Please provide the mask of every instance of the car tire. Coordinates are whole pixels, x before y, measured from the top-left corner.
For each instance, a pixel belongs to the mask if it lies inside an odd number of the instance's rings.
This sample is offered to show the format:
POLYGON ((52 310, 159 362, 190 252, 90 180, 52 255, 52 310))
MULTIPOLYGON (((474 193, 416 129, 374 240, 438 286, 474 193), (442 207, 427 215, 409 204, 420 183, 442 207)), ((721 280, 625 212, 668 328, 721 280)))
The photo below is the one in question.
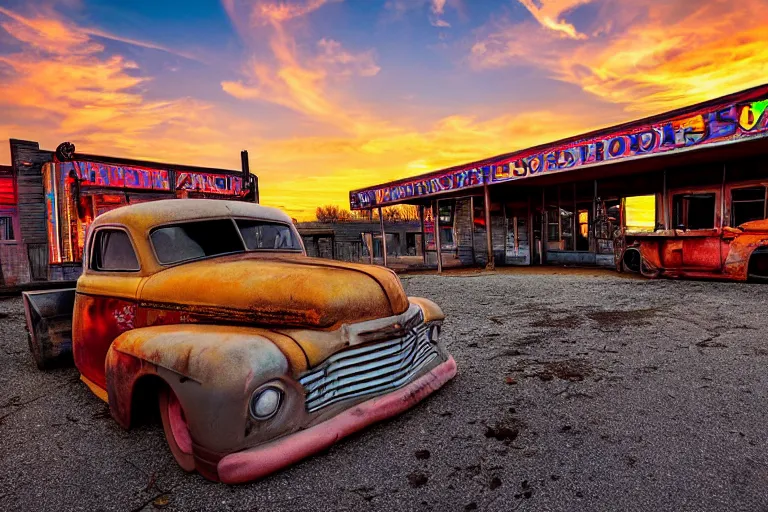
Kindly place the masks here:
POLYGON ((191 437, 182 407, 176 395, 169 387, 164 387, 159 394, 159 401, 160 414, 166 439, 171 452, 177 462, 185 471, 190 472, 194 471, 195 467, 194 457, 192 451, 192 444, 191 437))

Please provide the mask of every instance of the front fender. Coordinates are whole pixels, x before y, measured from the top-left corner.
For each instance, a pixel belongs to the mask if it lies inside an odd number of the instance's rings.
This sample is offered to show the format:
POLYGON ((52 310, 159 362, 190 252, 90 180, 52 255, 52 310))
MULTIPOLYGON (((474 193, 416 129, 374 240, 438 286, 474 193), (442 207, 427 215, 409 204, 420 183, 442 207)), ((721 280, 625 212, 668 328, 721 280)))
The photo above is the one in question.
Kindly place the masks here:
POLYGON ((435 303, 429 299, 418 297, 409 297, 409 302, 418 306, 422 311, 425 323, 434 322, 439 322, 444 320, 445 316, 441 308, 435 303))
MULTIPOLYGON (((108 353, 106 363, 107 392, 113 417, 124 427, 130 426, 132 397, 137 380, 147 375, 155 375, 163 379, 178 397, 184 412, 193 442, 210 450, 221 452, 228 451, 242 444, 249 433, 248 403, 252 392, 266 381, 279 381, 286 387, 295 386, 291 374, 306 370, 305 364, 297 368, 276 343, 267 338, 263 330, 240 327, 186 324, 140 328, 123 333, 113 343, 108 353)), ((295 393, 286 393, 290 398, 295 393)), ((259 427, 268 429, 269 425, 259 427)))
POLYGON ((738 280, 746 281, 748 278, 748 270, 750 258, 755 251, 768 247, 768 237, 763 234, 755 234, 748 233, 737 236, 731 243, 723 267, 724 274, 738 280))

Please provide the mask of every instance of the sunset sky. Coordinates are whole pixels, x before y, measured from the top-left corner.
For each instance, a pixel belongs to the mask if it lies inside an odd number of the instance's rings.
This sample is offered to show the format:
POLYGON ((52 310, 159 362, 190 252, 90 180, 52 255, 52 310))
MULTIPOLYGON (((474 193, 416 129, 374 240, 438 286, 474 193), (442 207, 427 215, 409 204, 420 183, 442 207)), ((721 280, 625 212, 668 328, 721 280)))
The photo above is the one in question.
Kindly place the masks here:
MULTIPOLYGON (((347 207, 349 190, 513 150, 682 106, 768 82, 768 0, 221 0, 0 0, 0 138, 32 139, 48 150, 69 139, 83 152, 240 169, 240 150, 249 149, 252 172, 259 175, 262 203, 283 208, 298 219, 312 218, 317 205, 333 203, 347 207)), ((7 142, 0 143, 0 163, 10 163, 7 142)))

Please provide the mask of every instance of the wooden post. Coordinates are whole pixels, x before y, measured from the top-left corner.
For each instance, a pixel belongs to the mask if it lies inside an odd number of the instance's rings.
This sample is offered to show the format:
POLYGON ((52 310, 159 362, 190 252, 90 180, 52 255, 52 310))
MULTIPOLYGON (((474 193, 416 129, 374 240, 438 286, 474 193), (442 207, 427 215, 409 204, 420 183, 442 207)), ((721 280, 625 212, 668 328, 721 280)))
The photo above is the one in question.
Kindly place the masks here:
POLYGON ((723 168, 721 188, 720 193, 720 223, 719 223, 721 232, 725 224, 725 195, 726 173, 726 164, 723 164, 723 168))
POLYGON ((421 232, 421 239, 420 243, 422 252, 423 263, 426 265, 427 261, 426 257, 426 242, 425 237, 426 239, 425 226, 424 215, 425 209, 424 205, 419 205, 420 228, 421 232))
POLYGON ((442 254, 441 250, 440 229, 440 223, 439 200, 434 200, 434 234, 436 249, 437 259, 438 273, 442 273, 442 254))
POLYGON ((543 265, 546 259, 547 246, 548 240, 548 224, 546 203, 545 190, 542 186, 542 207, 541 224, 542 222, 541 230, 540 245, 539 256, 540 264, 543 265))
POLYGON ((531 192, 529 191, 527 195, 527 220, 526 224, 527 228, 528 236, 529 266, 533 266, 534 238, 533 220, 532 209, 532 201, 531 192))
POLYGON ((670 230, 670 218, 668 205, 667 176, 667 171, 665 168, 663 171, 662 204, 662 209, 664 225, 665 230, 670 230))
POLYGON ((470 196, 470 238, 472 253, 472 264, 476 266, 476 258, 475 241, 474 232, 475 228, 474 223, 474 196, 470 196))
POLYGON ((495 270, 495 265, 493 251, 490 206, 490 195, 487 181, 484 185, 484 201, 485 213, 486 233, 486 237, 488 256, 488 262, 485 270, 495 270))
POLYGON ((590 232, 590 250, 596 254, 598 253, 597 230, 597 225, 596 221, 597 219, 597 210, 598 206, 597 202, 598 194, 598 182, 596 178, 594 181, 593 191, 592 210, 590 232))
POLYGON ((387 264, 387 253, 386 236, 384 224, 383 212, 381 207, 379 207, 378 210, 380 220, 380 224, 382 240, 383 264, 386 268, 387 264))

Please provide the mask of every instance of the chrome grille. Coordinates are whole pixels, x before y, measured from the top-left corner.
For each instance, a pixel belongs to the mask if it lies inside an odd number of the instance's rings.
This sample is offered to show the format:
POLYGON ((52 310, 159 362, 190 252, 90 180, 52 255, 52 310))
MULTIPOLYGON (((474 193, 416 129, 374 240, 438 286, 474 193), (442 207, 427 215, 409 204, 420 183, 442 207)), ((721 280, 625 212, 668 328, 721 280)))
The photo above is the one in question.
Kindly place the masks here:
POLYGON ((429 341, 428 325, 421 323, 402 337, 392 340, 367 345, 338 353, 330 357, 316 369, 301 377, 299 381, 306 393, 306 410, 311 412, 340 401, 357 397, 376 394, 383 391, 396 389, 408 383, 420 370, 437 356, 435 346, 429 341))

